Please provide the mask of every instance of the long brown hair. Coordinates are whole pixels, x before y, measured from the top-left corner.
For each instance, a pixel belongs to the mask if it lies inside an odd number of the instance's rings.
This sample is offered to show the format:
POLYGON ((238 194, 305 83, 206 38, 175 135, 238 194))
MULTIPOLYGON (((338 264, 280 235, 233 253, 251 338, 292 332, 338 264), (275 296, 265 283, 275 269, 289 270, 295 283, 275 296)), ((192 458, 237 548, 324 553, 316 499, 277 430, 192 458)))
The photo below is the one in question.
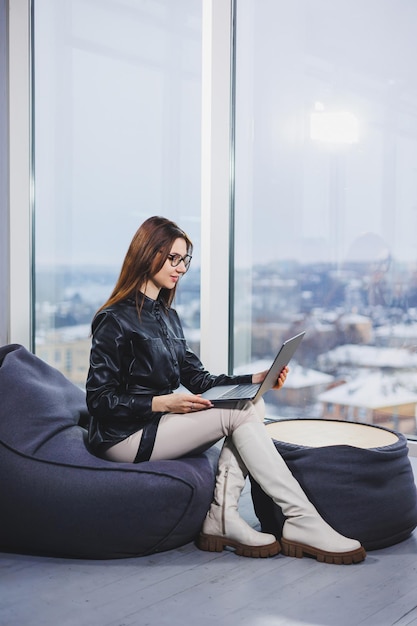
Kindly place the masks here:
MULTIPOLYGON (((159 216, 154 216, 147 219, 138 229, 133 237, 125 257, 118 280, 109 299, 101 306, 98 312, 130 296, 135 295, 139 313, 144 299, 139 300, 141 295, 140 290, 163 266, 166 261, 175 240, 181 238, 186 242, 188 254, 192 255, 193 244, 184 231, 179 228, 174 222, 159 216)), ((161 289, 159 298, 168 308, 174 299, 177 285, 172 289, 161 289)))

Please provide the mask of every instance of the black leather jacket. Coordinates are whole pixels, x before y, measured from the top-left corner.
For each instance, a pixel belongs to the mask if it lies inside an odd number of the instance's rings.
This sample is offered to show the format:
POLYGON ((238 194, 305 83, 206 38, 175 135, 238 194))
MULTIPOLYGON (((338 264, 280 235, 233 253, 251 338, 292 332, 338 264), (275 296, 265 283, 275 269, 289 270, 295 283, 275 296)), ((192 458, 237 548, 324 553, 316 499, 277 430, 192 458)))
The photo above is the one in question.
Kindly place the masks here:
POLYGON ((172 393, 182 383, 191 393, 201 393, 218 384, 242 383, 251 382, 251 375, 240 376, 212 375, 205 370, 200 360, 187 346, 179 318, 174 309, 167 309, 161 302, 145 297, 139 318, 135 298, 129 298, 102 311, 94 318, 92 328, 92 342, 89 371, 86 385, 88 409, 92 417, 89 430, 89 444, 97 454, 104 447, 117 443, 160 417, 161 413, 152 412, 152 396, 172 393))

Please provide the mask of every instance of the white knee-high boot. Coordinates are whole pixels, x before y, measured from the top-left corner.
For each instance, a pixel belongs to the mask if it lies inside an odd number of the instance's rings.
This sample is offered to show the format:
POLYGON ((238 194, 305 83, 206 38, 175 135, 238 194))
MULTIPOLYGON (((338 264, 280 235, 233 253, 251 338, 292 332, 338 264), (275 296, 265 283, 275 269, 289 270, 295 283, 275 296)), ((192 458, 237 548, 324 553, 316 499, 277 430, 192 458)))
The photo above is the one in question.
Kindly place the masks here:
POLYGON ((281 508, 286 518, 283 529, 281 543, 283 555, 299 557, 306 555, 312 556, 325 563, 349 564, 362 561, 366 557, 366 552, 359 542, 341 535, 325 522, 314 506, 308 499, 301 487, 276 449, 263 424, 257 423, 246 423, 236 429, 232 436, 233 442, 249 472, 262 488, 281 508))
POLYGON ((238 511, 238 502, 245 483, 247 472, 233 445, 230 436, 225 441, 219 459, 213 502, 208 512, 196 545, 202 550, 221 552, 225 546, 233 547, 238 555, 250 557, 267 557, 276 555, 280 550, 280 546, 274 535, 259 532, 254 529, 241 518, 238 511))

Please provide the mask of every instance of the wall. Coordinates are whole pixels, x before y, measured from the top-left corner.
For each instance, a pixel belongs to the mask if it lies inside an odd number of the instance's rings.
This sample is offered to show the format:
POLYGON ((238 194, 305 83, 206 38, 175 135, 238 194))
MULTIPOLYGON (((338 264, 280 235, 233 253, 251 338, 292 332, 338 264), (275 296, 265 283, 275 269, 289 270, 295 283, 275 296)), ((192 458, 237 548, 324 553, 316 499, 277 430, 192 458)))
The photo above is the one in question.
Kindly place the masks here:
POLYGON ((7 57, 8 39, 8 22, 6 18, 6 0, 0 0, 0 346, 8 342, 9 312, 9 282, 8 278, 9 272, 9 250, 8 235, 9 229, 8 206, 8 87, 7 57))

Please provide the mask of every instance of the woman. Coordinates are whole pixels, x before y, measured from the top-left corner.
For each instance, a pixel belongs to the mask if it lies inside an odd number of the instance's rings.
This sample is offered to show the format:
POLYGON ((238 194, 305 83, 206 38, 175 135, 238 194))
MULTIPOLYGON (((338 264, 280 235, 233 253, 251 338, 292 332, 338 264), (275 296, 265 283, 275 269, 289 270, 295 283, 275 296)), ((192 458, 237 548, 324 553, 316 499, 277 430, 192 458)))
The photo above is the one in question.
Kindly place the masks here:
MULTIPOLYGON (((141 462, 149 460, 172 459, 206 448, 225 437, 225 441, 220 455, 213 502, 204 522, 198 541, 201 550, 220 551, 226 546, 233 547, 237 554, 253 557, 274 556, 282 549, 284 554, 294 556, 310 555, 326 562, 346 563, 359 562, 365 558, 365 552, 359 542, 343 537, 328 525, 309 501, 277 451, 264 426, 264 402, 246 402, 226 408, 216 408, 199 394, 216 385, 235 383, 262 382, 267 372, 242 376, 212 375, 204 369, 199 359, 187 346, 177 313, 171 307, 179 280, 189 267, 192 253, 192 243, 184 232, 174 223, 162 217, 151 217, 142 224, 134 236, 126 255, 118 281, 108 301, 99 309, 92 323, 92 345, 87 387, 87 404, 92 417, 89 432, 89 443, 97 455, 116 462, 141 462), (286 515, 281 546, 273 535, 255 531, 238 514, 238 502, 248 471, 286 515), (173 393, 181 384, 190 392, 173 393)), ((288 371, 285 367, 276 383, 277 390, 284 384, 288 371)))

